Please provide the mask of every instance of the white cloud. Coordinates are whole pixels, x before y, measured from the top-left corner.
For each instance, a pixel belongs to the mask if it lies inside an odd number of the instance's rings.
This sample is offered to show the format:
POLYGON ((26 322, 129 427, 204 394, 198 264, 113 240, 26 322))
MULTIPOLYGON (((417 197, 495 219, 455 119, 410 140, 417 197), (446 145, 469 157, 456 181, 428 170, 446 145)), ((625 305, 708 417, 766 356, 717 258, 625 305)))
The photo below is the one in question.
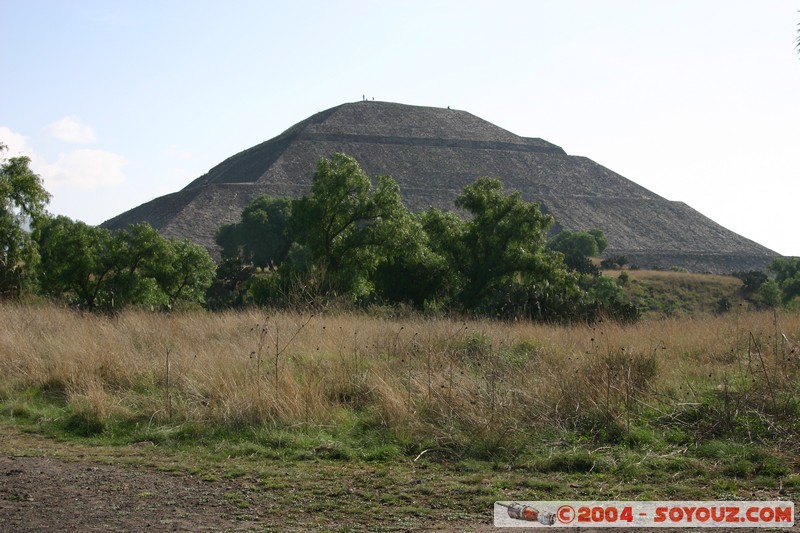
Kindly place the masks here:
POLYGON ((96 137, 92 127, 88 125, 82 124, 78 118, 73 116, 66 116, 47 126, 46 130, 50 135, 62 141, 72 143, 86 143, 95 141, 96 137))
POLYGON ((70 188, 91 189, 116 185, 123 183, 126 178, 121 168, 128 162, 121 155, 106 151, 90 149, 82 149, 60 154, 54 164, 47 164, 40 170, 47 186, 62 188, 70 188))
POLYGON ((31 158, 31 169, 42 177, 46 189, 52 191, 56 189, 93 189, 118 185, 124 182, 126 178, 122 170, 127 161, 123 156, 109 151, 93 149, 79 149, 59 154, 55 161, 51 163, 32 149, 26 137, 3 126, 0 130, 0 141, 8 146, 5 157, 27 156, 31 158))
POLYGON ((29 145, 25 136, 14 132, 7 127, 3 126, 0 129, 0 141, 7 146, 8 150, 4 152, 3 157, 12 157, 27 156, 33 158, 33 152, 29 145))

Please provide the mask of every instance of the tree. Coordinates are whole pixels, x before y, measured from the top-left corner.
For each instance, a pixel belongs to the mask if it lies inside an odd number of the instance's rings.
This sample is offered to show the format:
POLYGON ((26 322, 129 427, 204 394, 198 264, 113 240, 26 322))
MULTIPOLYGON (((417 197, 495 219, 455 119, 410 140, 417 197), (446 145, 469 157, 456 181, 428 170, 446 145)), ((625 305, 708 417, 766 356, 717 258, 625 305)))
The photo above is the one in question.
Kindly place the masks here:
POLYGON ((284 198, 275 198, 265 195, 254 199, 244 210, 239 223, 224 226, 217 232, 216 241, 222 248, 221 255, 226 260, 240 255, 244 261, 260 267, 276 266, 283 262, 294 239, 292 228, 292 211, 296 200, 284 198))
POLYGON ((392 246, 387 246, 380 258, 374 277, 377 294, 386 301, 393 303, 410 303, 421 309, 430 304, 448 302, 452 294, 452 272, 446 259, 431 249, 429 236, 419 218, 407 214, 392 224, 392 231, 395 236, 390 242, 392 246))
POLYGON ((608 241, 604 234, 600 229, 595 228, 590 230, 586 232, 593 236, 597 245, 597 255, 602 254, 608 246, 608 241))
POLYGON ((441 259, 442 268, 437 281, 436 288, 431 294, 432 298, 438 300, 442 305, 446 305, 459 299, 466 283, 466 265, 464 261, 469 258, 471 251, 467 248, 466 238, 467 222, 453 212, 444 212, 434 208, 416 215, 427 238, 428 244, 432 254, 441 259))
POLYGON ((575 232, 568 230, 563 230, 550 240, 549 244, 550 248, 561 252, 567 257, 596 257, 607 247, 607 241, 600 230, 594 229, 589 231, 581 231, 575 232))
POLYGON ((749 297, 755 294, 764 282, 768 281, 769 279, 768 275, 764 272, 759 270, 752 270, 745 272, 739 272, 732 274, 737 278, 741 279, 743 283, 742 290, 745 296, 749 297))
POLYGON ((56 297, 64 296, 78 305, 92 311, 99 305, 113 307, 113 295, 109 287, 109 281, 114 271, 119 266, 116 262, 120 255, 114 250, 112 234, 104 228, 92 227, 80 221, 74 221, 62 215, 52 219, 42 220, 36 226, 37 239, 41 253, 41 286, 44 293, 56 297))
MULTIPOLYGON (((420 308, 439 309, 456 304, 461 309, 499 316, 524 316, 550 320, 566 320, 591 311, 587 294, 578 286, 578 277, 565 266, 562 254, 548 248, 546 237, 553 217, 542 213, 538 205, 522 201, 518 192, 506 194, 498 179, 480 178, 466 187, 456 201, 456 206, 472 215, 468 220, 433 209, 417 215, 410 214, 401 201, 398 184, 386 175, 371 180, 352 157, 340 153, 318 162, 310 194, 281 208, 271 199, 252 203, 238 224, 224 227, 217 235, 225 260, 211 292, 213 305, 234 305, 247 301, 264 304, 313 305, 318 297, 327 293, 346 295, 357 301, 409 302, 420 308), (279 244, 281 250, 289 248, 276 272, 258 273, 246 267, 247 247, 256 251, 259 238, 279 244), (246 225, 259 228, 248 240, 242 237, 246 225)), ((601 233, 587 234, 596 249, 606 246, 601 233)))
POLYGON ((800 295, 800 257, 781 257, 773 260, 768 267, 768 271, 774 275, 775 281, 781 292, 783 303, 787 304, 800 295))
POLYGON ((216 268, 215 264, 205 248, 188 240, 182 240, 170 239, 166 244, 161 255, 155 257, 149 272, 159 287, 168 296, 168 307, 173 308, 177 302, 181 301, 196 304, 204 304, 206 291, 210 288, 214 280, 216 268))
POLYGON ((201 303, 214 277, 215 265, 205 249, 188 241, 167 240, 147 224, 136 224, 114 233, 104 228, 90 226, 82 222, 60 216, 37 223, 36 235, 41 251, 42 265, 41 288, 46 295, 65 298, 72 303, 88 310, 103 309, 110 312, 131 304, 170 308, 178 301, 201 303))
POLYGON ((563 230, 550 240, 549 247, 564 254, 566 264, 572 269, 577 272, 594 276, 599 275, 599 270, 589 258, 598 256, 607 247, 607 240, 600 229, 594 229, 587 231, 573 232, 569 230, 563 230))
MULTIPOLYGON (((308 248, 308 254, 295 246, 294 257, 304 255, 311 260, 311 267, 327 273, 327 281, 331 289, 358 298, 370 295, 374 290, 372 276, 383 258, 388 255, 402 233, 407 214, 400 197, 398 184, 388 176, 377 176, 375 188, 370 179, 352 157, 337 152, 331 159, 320 159, 313 179, 311 193, 295 204, 293 217, 298 244, 308 248)), ((293 264, 298 267, 296 259, 293 264)))
POLYGON ((217 268, 215 278, 206 293, 206 303, 209 308, 216 310, 243 306, 244 298, 244 290, 246 282, 253 276, 255 268, 249 264, 245 264, 239 255, 228 259, 223 259, 217 268))
POLYGON ((491 178, 480 178, 466 188, 456 200, 456 206, 469 212, 472 216, 466 223, 462 239, 468 256, 461 258, 461 269, 465 283, 460 297, 466 307, 472 309, 487 308, 496 311, 502 306, 522 307, 527 315, 544 317, 556 308, 568 308, 582 296, 576 278, 569 273, 559 255, 546 247, 547 232, 553 221, 552 216, 542 213, 538 205, 522 201, 518 192, 504 194, 501 182, 491 178))
POLYGON ((131 225, 112 234, 112 244, 105 250, 108 255, 106 261, 114 265, 108 285, 113 301, 109 302, 112 307, 120 308, 128 304, 142 304, 161 307, 167 306, 169 302, 166 294, 160 290, 153 278, 153 272, 157 271, 168 259, 169 243, 161 234, 147 223, 131 225))
POLYGON ((597 302, 600 304, 607 305, 616 301, 622 301, 624 298, 624 291, 615 280, 607 276, 599 276, 588 291, 590 296, 597 302))
MULTIPOLYGON (((28 228, 46 215, 45 208, 50 198, 49 193, 44 189, 40 177, 29 168, 30 158, 22 156, 3 160, 0 166, 0 297, 16 296, 32 281, 39 258, 38 250, 28 228)), ((0 143, 0 157, 7 148, 4 144, 0 143)))
POLYGON ((456 271, 464 270, 459 267, 462 260, 470 254, 465 242, 465 237, 467 230, 467 222, 453 212, 444 212, 434 208, 430 208, 417 216, 428 237, 432 250, 446 258, 456 271))
POLYGON ((331 291, 358 299, 375 296, 394 301, 398 299, 418 300, 418 286, 398 281, 412 271, 422 269, 431 264, 424 233, 402 203, 397 184, 387 176, 377 176, 374 184, 353 158, 342 154, 335 154, 329 159, 320 159, 313 177, 311 193, 299 200, 279 199, 266 196, 256 199, 243 211, 240 223, 222 227, 215 238, 221 247, 224 265, 212 292, 214 305, 237 305, 249 300, 261 303, 284 303, 295 300, 291 293, 302 292, 304 301, 331 291), (259 267, 278 266, 277 273, 261 273, 245 267, 248 263, 259 267))
POLYGON ((763 283, 758 289, 757 294, 761 304, 769 308, 778 308, 782 299, 782 295, 780 285, 774 280, 770 279, 763 283))
POLYGON ((104 228, 90 226, 82 222, 61 216, 38 223, 36 232, 42 256, 41 288, 44 293, 53 297, 63 297, 79 307, 89 310, 102 309, 111 312, 130 304, 136 304, 162 307, 168 304, 167 295, 161 291, 152 276, 152 272, 164 261, 167 251, 167 243, 161 235, 146 223, 133 225, 114 233, 104 228))
POLYGON ((623 255, 619 255, 606 258, 601 261, 601 267, 604 269, 619 269, 623 267, 628 264, 627 257, 623 255))

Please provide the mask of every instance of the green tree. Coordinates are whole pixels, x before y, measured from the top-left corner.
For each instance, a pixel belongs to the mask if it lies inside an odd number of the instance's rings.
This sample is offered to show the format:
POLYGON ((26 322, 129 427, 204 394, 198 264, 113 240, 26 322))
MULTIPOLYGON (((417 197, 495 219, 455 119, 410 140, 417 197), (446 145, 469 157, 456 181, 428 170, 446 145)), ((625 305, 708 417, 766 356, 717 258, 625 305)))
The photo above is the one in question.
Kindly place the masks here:
POLYGON ((239 255, 228 259, 223 259, 217 267, 215 278, 206 293, 206 303, 209 308, 215 310, 240 307, 244 304, 244 292, 247 281, 251 279, 255 270, 251 264, 245 264, 239 255))
POLYGON ((590 230, 586 232, 593 236, 597 245, 598 252, 597 253, 598 255, 603 253, 607 247, 608 243, 607 239, 604 234, 600 229, 595 228, 590 230))
POLYGON ((385 256, 392 253, 392 249, 407 222, 407 211, 402 203, 397 183, 388 176, 378 176, 374 188, 370 179, 352 157, 337 152, 331 159, 322 159, 318 163, 310 194, 302 198, 294 207, 294 219, 298 243, 307 248, 307 252, 297 247, 289 254, 295 268, 301 263, 296 259, 302 256, 311 261, 311 267, 326 273, 328 286, 335 291, 358 298, 370 295, 374 292, 373 274, 385 256))
POLYGON ((775 280, 770 279, 762 284, 757 291, 758 296, 761 304, 769 308, 776 308, 781 304, 782 298, 782 294, 780 286, 775 280))
POLYGON ((563 230, 550 240, 549 245, 552 249, 562 252, 566 257, 596 257, 607 247, 607 241, 600 230, 581 231, 575 232, 568 230, 563 230))
POLYGON ((598 256, 607 247, 607 241, 601 230, 596 229, 591 230, 574 232, 569 230, 563 230, 550 240, 549 247, 564 254, 566 264, 572 269, 582 274, 587 274, 595 276, 599 275, 599 270, 589 258, 598 256))
POLYGON ((386 301, 393 303, 410 303, 420 309, 434 303, 442 304, 450 301, 451 291, 451 272, 446 259, 431 249, 429 237, 418 217, 407 214, 391 224, 394 237, 384 249, 374 276, 377 294, 386 301))
POLYGON ((216 242, 221 248, 221 255, 226 260, 240 255, 245 262, 261 267, 281 264, 288 254, 290 246, 294 239, 292 228, 292 211, 296 200, 284 198, 274 198, 266 195, 257 198, 244 209, 240 222, 221 227, 216 236, 216 242))
POLYGON ((444 212, 434 208, 430 209, 416 215, 426 236, 430 250, 440 263, 435 289, 431 289, 431 297, 442 305, 448 305, 458 300, 466 284, 466 271, 464 260, 471 254, 466 242, 467 222, 453 212, 444 212))
POLYGON ((601 267, 604 269, 620 269, 629 263, 628 262, 627 257, 623 255, 619 255, 606 258, 601 261, 601 267))
POLYGON ((106 261, 114 265, 112 274, 108 281, 109 290, 114 299, 108 303, 112 307, 120 308, 128 304, 142 304, 161 307, 168 305, 168 297, 157 285, 153 277, 153 272, 158 270, 166 259, 168 253, 169 243, 159 232, 146 223, 131 225, 112 234, 111 245, 104 251, 107 255, 106 261))
POLYGON ((41 254, 41 286, 44 293, 56 297, 65 297, 82 307, 92 310, 100 305, 113 306, 113 295, 110 289, 110 280, 118 266, 119 255, 115 249, 111 233, 104 228, 92 227, 80 221, 75 221, 63 216, 47 220, 41 220, 36 229, 37 237, 41 254))
POLYGON ((215 278, 216 266, 213 260, 204 247, 187 240, 170 239, 155 257, 149 272, 159 287, 168 296, 168 307, 172 308, 179 302, 187 302, 191 304, 204 304, 206 292, 211 286, 215 278))
POLYGON ((66 299, 79 307, 90 310, 101 309, 112 312, 130 304, 171 308, 178 301, 201 303, 214 277, 215 265, 205 249, 188 241, 167 240, 147 224, 132 225, 115 233, 61 216, 40 221, 35 230, 41 253, 41 288, 45 294, 66 299))
POLYGON ((800 295, 800 257, 781 257, 773 260, 768 267, 768 271, 774 275, 775 281, 781 292, 783 303, 787 304, 800 295))
POLYGON ((491 178, 481 178, 467 186, 456 200, 456 206, 471 214, 472 218, 467 221, 463 235, 467 256, 460 259, 461 269, 465 282, 461 297, 466 308, 477 309, 487 306, 496 310, 502 306, 522 307, 528 315, 544 317, 557 307, 562 309, 572 306, 582 296, 576 278, 568 272, 560 256, 546 246, 547 231, 553 222, 552 216, 542 213, 538 205, 522 201, 518 192, 505 195, 501 182, 491 178))
POLYGON ((747 297, 751 297, 756 293, 763 283, 769 280, 768 276, 765 272, 758 270, 752 270, 745 272, 739 272, 732 274, 736 277, 742 280, 743 284, 742 289, 743 294, 747 297))
POLYGON ((465 220, 452 212, 444 212, 433 208, 416 215, 428 237, 432 250, 446 258, 456 271, 461 270, 456 268, 459 264, 469 253, 465 242, 467 230, 467 224, 465 220))
MULTIPOLYGON (((518 193, 506 194, 499 180, 483 177, 465 188, 455 205, 472 216, 467 220, 434 209, 412 216, 402 204, 397 184, 387 176, 378 176, 373 182, 352 157, 339 153, 318 162, 310 194, 293 203, 277 217, 269 211, 275 207, 273 199, 253 204, 240 223, 223 228, 216 237, 226 258, 210 293, 211 304, 223 306, 249 302, 274 305, 313 305, 319 296, 332 292, 358 300, 375 299, 388 302, 408 302, 425 309, 441 309, 453 305, 475 312, 559 320, 586 313, 588 297, 578 284, 578 277, 565 266, 562 254, 548 248, 546 237, 553 218, 542 213, 538 205, 522 201, 518 193), (289 248, 277 272, 261 273, 248 269, 242 228, 248 224, 259 229, 252 236, 278 235, 281 239, 266 239, 289 248)), ((606 246, 601 234, 590 235, 594 247, 606 246)))
POLYGON ((589 296, 600 304, 607 305, 624 299, 624 291, 621 287, 615 280, 608 276, 599 276, 589 290, 589 296))
MULTIPOLYGON (((24 156, 1 160, 0 169, 0 297, 17 296, 33 280, 39 259, 36 243, 31 237, 29 226, 46 216, 45 208, 50 198, 49 193, 44 189, 40 177, 29 168, 30 159, 24 156)), ((0 158, 7 147, 0 142, 0 158)))

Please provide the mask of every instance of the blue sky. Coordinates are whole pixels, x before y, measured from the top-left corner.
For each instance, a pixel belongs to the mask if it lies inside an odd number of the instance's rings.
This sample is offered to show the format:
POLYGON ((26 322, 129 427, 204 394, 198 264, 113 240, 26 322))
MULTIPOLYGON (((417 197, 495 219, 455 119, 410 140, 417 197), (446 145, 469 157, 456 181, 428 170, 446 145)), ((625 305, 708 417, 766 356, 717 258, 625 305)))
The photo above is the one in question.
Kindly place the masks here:
POLYGON ((520 135, 545 138, 572 154, 586 156, 671 200, 681 200, 717 222, 780 253, 800 256, 800 59, 795 49, 800 1, 675 0, 385 1, 84 1, 0 0, 0 140, 10 147, 11 155, 26 154, 54 196, 49 211, 95 224, 160 195, 178 190, 230 155, 268 139, 315 112, 361 98, 462 109, 520 135))

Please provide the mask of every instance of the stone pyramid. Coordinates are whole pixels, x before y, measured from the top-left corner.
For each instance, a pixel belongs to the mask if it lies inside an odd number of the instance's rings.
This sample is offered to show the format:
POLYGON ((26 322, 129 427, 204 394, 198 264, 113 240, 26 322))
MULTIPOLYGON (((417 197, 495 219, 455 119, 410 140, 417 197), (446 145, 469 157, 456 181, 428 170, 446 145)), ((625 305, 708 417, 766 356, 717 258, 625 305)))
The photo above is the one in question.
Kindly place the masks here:
POLYGON ((562 148, 539 138, 523 138, 464 111, 369 101, 344 104, 313 115, 274 138, 230 157, 179 191, 155 199, 109 220, 102 225, 114 229, 145 220, 165 235, 191 239, 217 254, 213 236, 221 225, 237 222, 244 207, 259 195, 300 197, 309 191, 317 160, 340 151, 356 158, 370 177, 387 173, 399 183, 406 206, 415 212, 432 206, 449 211, 464 186, 481 176, 499 177, 508 189, 518 190, 524 200, 540 202, 544 210, 554 215, 558 229, 584 230, 599 227, 610 242, 604 255, 625 255, 631 263, 646 268, 682 267, 691 271, 724 273, 763 268, 778 254, 719 225, 683 203, 665 199, 585 157, 568 155, 562 148))

